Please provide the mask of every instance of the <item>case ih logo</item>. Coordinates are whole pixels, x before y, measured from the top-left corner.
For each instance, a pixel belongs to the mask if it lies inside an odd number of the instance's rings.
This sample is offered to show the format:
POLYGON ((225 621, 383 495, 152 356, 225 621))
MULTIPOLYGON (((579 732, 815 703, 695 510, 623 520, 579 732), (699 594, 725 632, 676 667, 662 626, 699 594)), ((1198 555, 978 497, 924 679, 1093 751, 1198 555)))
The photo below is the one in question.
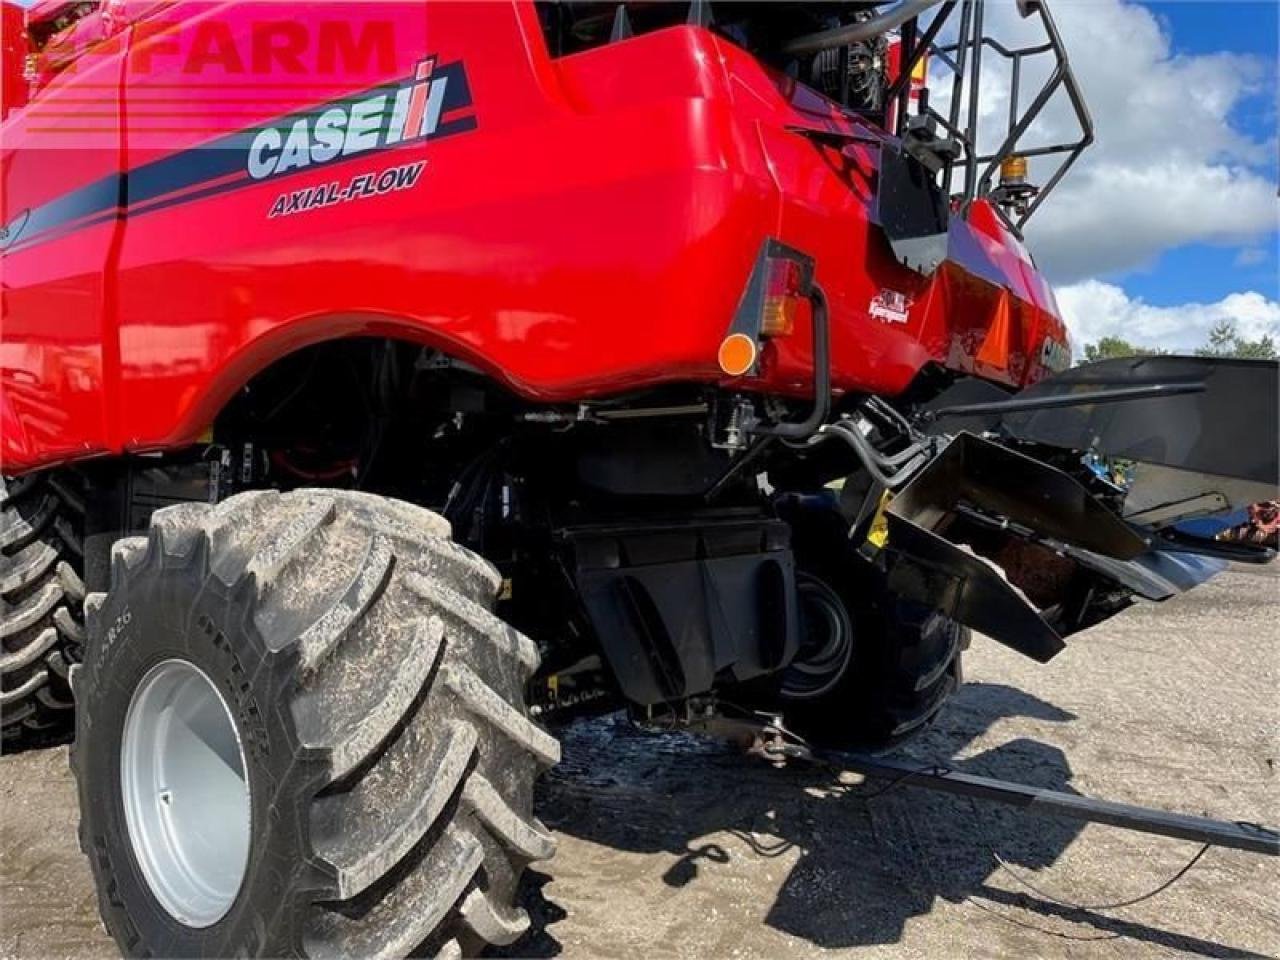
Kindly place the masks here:
MULTIPOLYGON (((397 87, 387 88, 359 99, 334 102, 260 129, 252 139, 247 156, 248 176, 256 180, 445 133, 442 117, 445 112, 471 105, 464 72, 460 61, 438 69, 434 55, 419 62, 413 76, 397 87)), ((456 127, 465 121, 468 129, 474 125, 474 116, 454 122, 456 127)))

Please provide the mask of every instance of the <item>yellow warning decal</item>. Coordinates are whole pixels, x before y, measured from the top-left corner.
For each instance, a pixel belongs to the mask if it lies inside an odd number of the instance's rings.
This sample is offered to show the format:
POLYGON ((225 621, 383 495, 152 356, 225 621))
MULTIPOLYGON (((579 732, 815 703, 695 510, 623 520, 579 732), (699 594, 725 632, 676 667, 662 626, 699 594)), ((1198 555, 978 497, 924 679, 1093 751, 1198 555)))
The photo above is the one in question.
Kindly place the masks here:
POLYGON ((866 542, 880 549, 884 548, 888 540, 888 529, 885 511, 892 498, 892 494, 886 489, 882 494, 870 527, 866 542))

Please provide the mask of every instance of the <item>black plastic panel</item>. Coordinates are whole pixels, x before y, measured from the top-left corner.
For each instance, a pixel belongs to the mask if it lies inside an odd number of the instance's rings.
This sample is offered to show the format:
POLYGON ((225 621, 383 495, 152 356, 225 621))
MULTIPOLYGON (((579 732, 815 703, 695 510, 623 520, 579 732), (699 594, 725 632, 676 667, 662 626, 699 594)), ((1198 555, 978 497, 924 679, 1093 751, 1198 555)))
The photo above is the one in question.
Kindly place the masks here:
POLYGON ((798 642, 798 619, 788 527, 777 520, 756 519, 688 524, 680 527, 578 528, 565 533, 575 552, 577 588, 623 696, 640 705, 658 704, 708 692, 720 682, 738 682, 782 668, 794 655, 798 642))

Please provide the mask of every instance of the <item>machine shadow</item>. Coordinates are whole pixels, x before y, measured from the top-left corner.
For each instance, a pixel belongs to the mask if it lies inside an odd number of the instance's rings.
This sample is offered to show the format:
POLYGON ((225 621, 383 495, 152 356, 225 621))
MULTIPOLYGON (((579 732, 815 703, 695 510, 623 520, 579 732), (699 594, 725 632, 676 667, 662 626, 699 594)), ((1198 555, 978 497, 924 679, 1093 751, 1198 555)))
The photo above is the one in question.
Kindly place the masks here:
MULTIPOLYGON (((674 889, 696 883, 700 872, 741 857, 774 858, 798 849, 800 855, 766 915, 769 926, 827 949, 897 943, 909 918, 929 912, 937 898, 964 901, 1016 923, 1018 909, 1087 925, 1082 940, 1126 937, 1188 952, 1214 956, 1253 956, 1222 945, 1009 892, 987 884, 997 867, 994 854, 1027 870, 1052 865, 1080 832, 1080 824, 1028 816, 999 805, 840 775, 834 768, 794 763, 779 771, 729 745, 681 733, 650 733, 636 729, 620 714, 562 728, 563 762, 538 785, 537 814, 554 830, 619 850, 678 855, 662 880, 674 889)), ((962 686, 939 724, 902 753, 928 763, 948 761, 1004 717, 1021 716, 1051 723, 1069 723, 1075 716, 1022 691, 1001 684, 975 683, 962 686)), ((966 771, 1070 792, 1071 770, 1062 750, 1037 740, 1017 739, 955 763, 966 771)), ((523 901, 535 922, 527 937, 494 955, 548 957, 561 952, 553 926, 567 914, 541 894, 548 876, 532 871, 523 888, 523 901)))

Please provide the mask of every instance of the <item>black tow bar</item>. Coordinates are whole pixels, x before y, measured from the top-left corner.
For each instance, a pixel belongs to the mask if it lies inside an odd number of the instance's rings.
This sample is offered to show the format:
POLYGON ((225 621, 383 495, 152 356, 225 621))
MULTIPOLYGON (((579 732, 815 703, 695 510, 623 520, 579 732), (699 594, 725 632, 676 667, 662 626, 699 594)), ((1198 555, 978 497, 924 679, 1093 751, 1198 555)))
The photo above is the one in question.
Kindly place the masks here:
POLYGON ((1239 849, 1271 856, 1280 856, 1280 832, 1254 823, 1224 821, 1103 800, 958 772, 943 766, 923 766, 860 754, 814 751, 813 756, 838 767, 890 783, 979 798, 1010 805, 1034 814, 1073 820, 1100 823, 1145 833, 1195 841, 1210 845, 1239 849))

